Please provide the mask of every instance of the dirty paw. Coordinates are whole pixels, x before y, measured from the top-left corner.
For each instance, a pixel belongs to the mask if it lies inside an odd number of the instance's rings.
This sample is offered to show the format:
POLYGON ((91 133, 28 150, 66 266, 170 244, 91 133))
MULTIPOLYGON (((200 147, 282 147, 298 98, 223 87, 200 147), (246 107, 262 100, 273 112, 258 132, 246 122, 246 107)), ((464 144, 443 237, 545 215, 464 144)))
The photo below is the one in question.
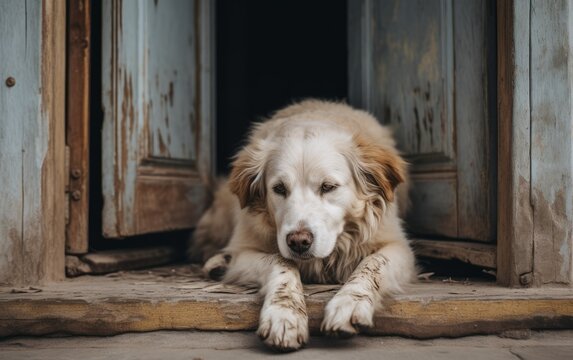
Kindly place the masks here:
POLYGON ((328 335, 343 338, 350 337, 358 333, 360 329, 372 327, 373 323, 374 308, 371 301, 368 297, 354 294, 336 294, 325 307, 324 319, 321 326, 321 331, 328 335))
POLYGON ((232 257, 229 253, 217 253, 207 261, 203 267, 203 271, 205 275, 214 280, 221 280, 225 274, 227 270, 232 257))
POLYGON ((286 352, 293 351, 298 349, 308 342, 309 335, 308 326, 308 319, 306 314, 302 314, 294 310, 281 306, 272 305, 262 308, 259 326, 257 334, 266 345, 277 351, 286 352))

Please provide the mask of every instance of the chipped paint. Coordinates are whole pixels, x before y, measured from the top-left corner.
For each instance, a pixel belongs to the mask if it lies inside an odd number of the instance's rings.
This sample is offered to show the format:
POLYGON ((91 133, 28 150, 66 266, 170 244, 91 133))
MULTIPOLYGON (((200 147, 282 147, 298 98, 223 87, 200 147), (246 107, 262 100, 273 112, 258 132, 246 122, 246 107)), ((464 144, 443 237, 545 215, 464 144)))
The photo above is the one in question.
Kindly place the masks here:
POLYGON ((65 59, 65 1, 37 2, 10 1, 2 3, 0 14, 0 42, 8 51, 2 53, 2 65, 4 74, 0 96, 0 170, 2 174, 2 186, 0 193, 0 283, 30 284, 63 278, 63 274, 59 266, 63 266, 65 226, 64 212, 65 196, 64 163, 65 129, 65 59), (4 81, 8 76, 16 78, 16 86, 6 87, 4 81))
POLYGON ((570 14, 573 10, 571 3, 565 0, 548 2, 532 0, 531 33, 530 37, 531 49, 531 100, 531 193, 534 212, 533 220, 534 276, 534 284, 559 283, 569 284, 573 283, 573 147, 572 133, 573 127, 573 106, 571 77, 573 69, 571 65, 573 59, 570 55, 573 33, 570 14))
POLYGON ((441 75, 439 71, 436 67, 440 60, 438 55, 438 51, 442 45, 437 44, 440 37, 436 20, 434 17, 428 25, 426 29, 426 33, 423 42, 426 45, 422 48, 422 52, 416 60, 418 63, 417 70, 419 79, 427 79, 428 82, 435 83, 441 80, 441 75))
POLYGON ((197 153, 196 148, 197 140, 195 136, 196 130, 188 120, 187 113, 196 113, 196 76, 197 62, 196 57, 198 41, 187 42, 188 38, 195 39, 197 36, 194 22, 189 20, 195 12, 195 2, 190 1, 171 6, 169 2, 159 2, 149 20, 147 52, 153 54, 173 54, 173 56, 150 56, 147 68, 147 75, 154 85, 149 87, 148 101, 153 102, 154 106, 149 108, 149 156, 156 158, 194 161, 197 153))
POLYGON ((204 144, 199 148, 198 134, 201 130, 199 123, 190 120, 198 117, 197 56, 199 41, 193 41, 193 46, 187 46, 188 37, 197 38, 196 23, 200 18, 196 16, 196 1, 166 2, 116 0, 103 2, 103 32, 103 97, 104 107, 102 176, 104 198, 103 229, 104 237, 121 237, 144 233, 192 227, 198 219, 207 199, 203 172, 211 167, 198 167, 197 156, 212 150, 204 144))
POLYGON ((374 102, 377 115, 394 128, 399 147, 408 155, 441 154, 445 157, 453 157, 455 153, 454 149, 453 116, 451 107, 453 92, 449 84, 449 79, 453 73, 453 52, 451 46, 450 33, 446 30, 451 25, 451 4, 447 1, 438 1, 418 3, 396 2, 386 3, 374 3, 374 44, 373 55, 376 60, 373 67, 376 85, 373 89, 374 102))

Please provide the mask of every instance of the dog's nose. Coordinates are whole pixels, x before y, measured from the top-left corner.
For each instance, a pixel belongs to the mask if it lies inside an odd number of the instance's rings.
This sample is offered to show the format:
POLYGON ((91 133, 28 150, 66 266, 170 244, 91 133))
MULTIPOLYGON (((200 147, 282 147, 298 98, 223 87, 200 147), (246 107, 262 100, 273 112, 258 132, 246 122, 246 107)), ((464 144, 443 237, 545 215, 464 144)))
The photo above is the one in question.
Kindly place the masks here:
POLYGON ((313 234, 307 229, 300 230, 294 231, 287 235, 287 244, 291 250, 299 254, 303 254, 305 252, 309 249, 313 242, 313 234))

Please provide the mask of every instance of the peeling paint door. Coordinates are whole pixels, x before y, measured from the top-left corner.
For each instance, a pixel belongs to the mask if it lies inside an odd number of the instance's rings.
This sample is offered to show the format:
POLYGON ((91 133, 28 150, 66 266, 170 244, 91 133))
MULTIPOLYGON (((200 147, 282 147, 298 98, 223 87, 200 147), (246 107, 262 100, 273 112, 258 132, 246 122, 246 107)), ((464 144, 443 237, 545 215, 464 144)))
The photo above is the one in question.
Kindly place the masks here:
POLYGON ((371 111, 383 122, 393 128, 400 148, 410 163, 413 182, 411 194, 412 205, 407 220, 410 231, 416 234, 493 241, 495 237, 496 119, 496 84, 495 2, 483 0, 395 0, 389 1, 363 0, 349 3, 350 95, 352 102, 371 111))
POLYGON ((208 0, 171 0, 167 1, 149 0, 105 0, 103 4, 102 61, 102 93, 104 111, 102 180, 104 201, 103 216, 104 237, 119 237, 193 227, 207 202, 207 185, 211 176, 212 162, 212 130, 213 119, 212 92, 213 4, 208 0))

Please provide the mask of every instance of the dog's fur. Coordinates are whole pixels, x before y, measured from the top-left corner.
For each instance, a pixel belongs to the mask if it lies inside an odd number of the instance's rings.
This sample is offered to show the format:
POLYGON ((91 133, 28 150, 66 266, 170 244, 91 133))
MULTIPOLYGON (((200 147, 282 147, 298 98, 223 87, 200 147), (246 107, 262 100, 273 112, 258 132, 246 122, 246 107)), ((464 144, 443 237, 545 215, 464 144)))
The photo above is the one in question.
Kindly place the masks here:
POLYGON ((359 328, 372 326, 374 310, 384 296, 400 291, 402 286, 413 279, 415 272, 414 257, 402 228, 397 207, 406 208, 407 165, 399 155, 389 131, 368 114, 343 104, 308 100, 280 110, 270 120, 256 125, 245 146, 236 156, 228 182, 221 182, 213 204, 200 221, 189 251, 191 255, 203 254, 207 260, 203 269, 212 277, 235 283, 260 285, 264 301, 260 316, 258 334, 267 345, 282 351, 298 349, 308 341, 308 320, 301 282, 330 283, 344 283, 342 287, 326 306, 321 330, 327 334, 346 336, 357 333, 359 328), (288 237, 291 245, 296 236, 312 241, 310 248, 301 254, 291 249, 287 243, 288 237))

